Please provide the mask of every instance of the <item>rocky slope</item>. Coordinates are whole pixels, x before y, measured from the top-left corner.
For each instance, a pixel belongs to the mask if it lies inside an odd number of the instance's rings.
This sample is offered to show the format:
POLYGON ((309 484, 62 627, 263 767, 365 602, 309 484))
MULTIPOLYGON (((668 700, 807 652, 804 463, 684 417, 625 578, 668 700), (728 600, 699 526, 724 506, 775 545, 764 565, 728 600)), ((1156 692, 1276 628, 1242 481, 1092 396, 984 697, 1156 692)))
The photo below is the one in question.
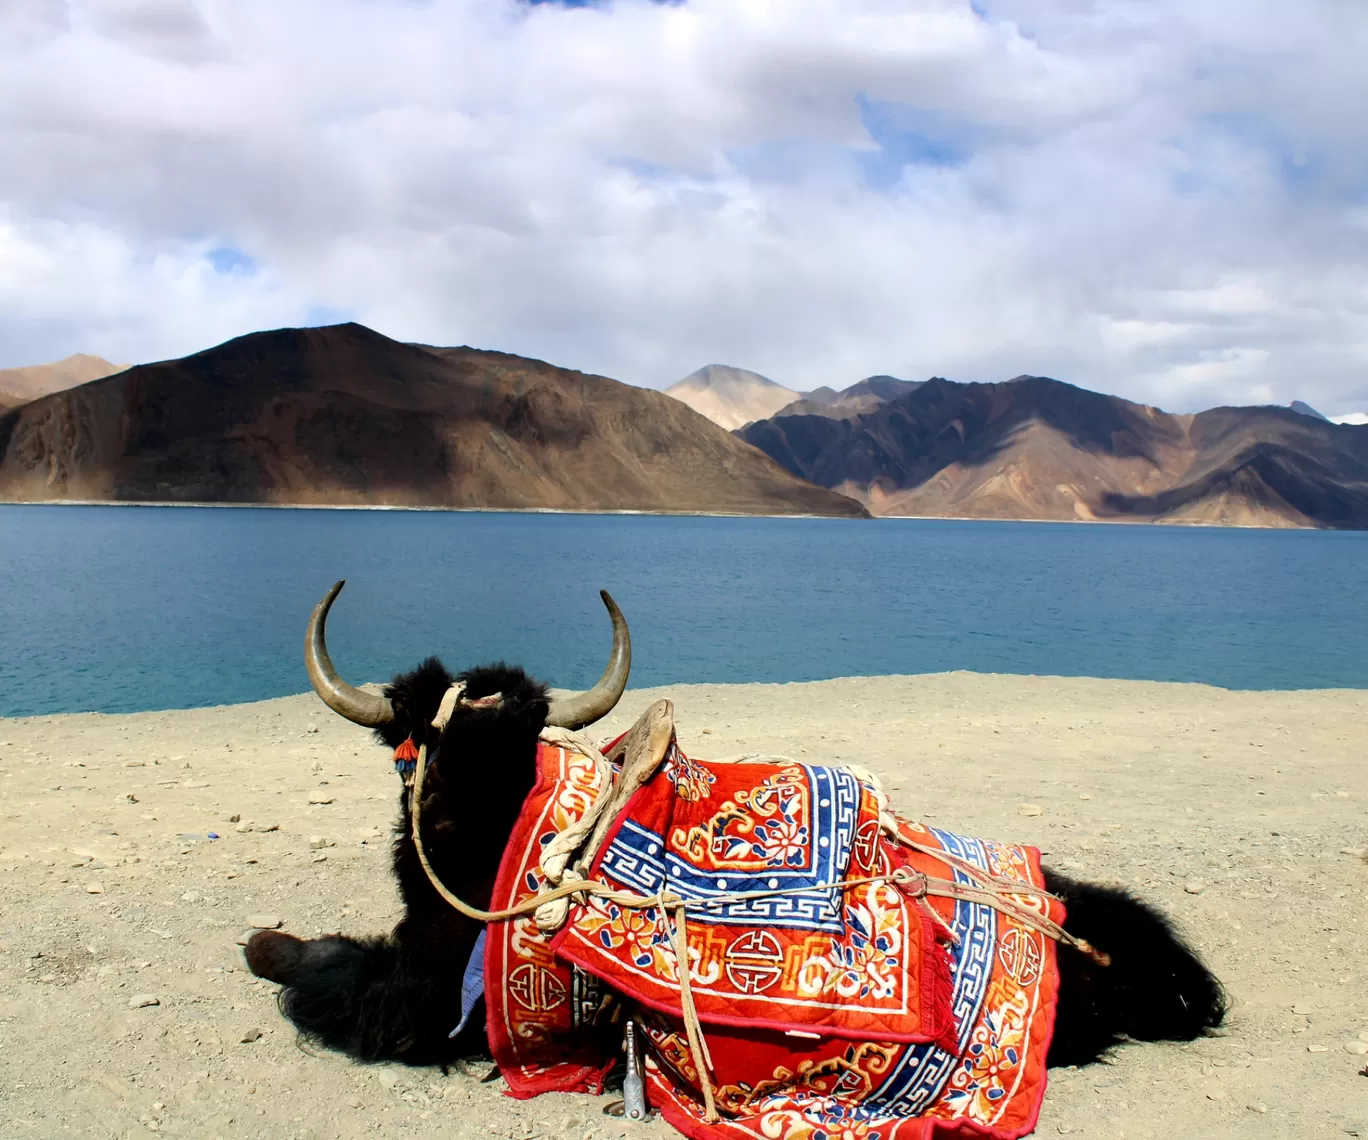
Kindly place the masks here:
POLYGON ((0 500, 176 501, 862 515, 857 503, 794 477, 740 440, 663 394, 505 354, 462 348, 432 348, 398 343, 357 324, 255 333, 183 359, 145 365, 0 413, 0 500))
POLYGON ((86 354, 75 354, 57 362, 0 370, 0 407, 12 406, 120 372, 128 366, 111 363, 98 356, 86 354))
POLYGON ((1336 425, 1280 407, 1220 408, 1184 417, 1040 377, 1021 377, 1002 384, 958 384, 936 378, 868 412, 842 420, 823 415, 782 415, 750 425, 738 433, 796 475, 862 500, 875 514, 996 518, 1106 519, 1248 525, 1368 528, 1368 430, 1336 425))

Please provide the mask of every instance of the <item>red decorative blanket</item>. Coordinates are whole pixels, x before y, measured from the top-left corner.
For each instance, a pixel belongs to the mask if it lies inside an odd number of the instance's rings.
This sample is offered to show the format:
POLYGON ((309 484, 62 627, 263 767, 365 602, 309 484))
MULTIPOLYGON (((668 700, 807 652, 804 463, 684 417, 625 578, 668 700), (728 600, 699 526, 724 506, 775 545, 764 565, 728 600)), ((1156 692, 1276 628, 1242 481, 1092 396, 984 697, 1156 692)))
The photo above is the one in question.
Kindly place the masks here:
MULTIPOLYGON (((596 898, 571 908, 568 924, 551 940, 528 918, 491 925, 485 968, 490 1044, 515 1096, 558 1090, 598 1091, 611 1057, 598 1053, 585 1030, 607 987, 647 1008, 648 1088, 654 1104, 688 1137, 796 1140, 977 1136, 1014 1140, 1033 1129, 1042 1095, 1057 983, 1053 942, 1001 912, 968 900, 918 900, 894 882, 858 882, 900 869, 973 884, 968 868, 1040 886, 1039 853, 898 821, 901 836, 948 858, 913 851, 882 833, 876 794, 846 769, 789 762, 718 764, 689 760, 673 747, 659 774, 638 792, 616 822, 590 877, 647 898, 664 889, 687 900, 691 989, 711 1058, 721 1122, 704 1122, 697 1069, 683 1030, 676 960, 667 917, 654 907, 630 908, 596 898)), ((504 908, 538 892, 544 881, 536 864, 542 845, 585 813, 604 788, 595 762, 566 747, 542 744, 539 777, 504 856, 492 906, 504 908)), ((1035 896, 1012 896, 1015 903, 1062 922, 1062 906, 1035 896)))

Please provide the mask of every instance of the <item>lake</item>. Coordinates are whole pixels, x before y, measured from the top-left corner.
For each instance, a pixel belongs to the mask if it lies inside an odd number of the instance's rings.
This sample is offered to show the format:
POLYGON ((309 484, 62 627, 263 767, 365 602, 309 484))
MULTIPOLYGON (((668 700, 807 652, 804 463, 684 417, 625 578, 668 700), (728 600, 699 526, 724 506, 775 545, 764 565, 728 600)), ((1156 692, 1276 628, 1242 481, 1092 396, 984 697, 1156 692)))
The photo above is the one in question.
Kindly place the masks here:
POLYGON ((0 715, 175 708, 248 701, 306 691, 301 642, 310 610, 337 577, 349 580, 330 620, 329 645, 340 672, 355 683, 386 678, 435 652, 453 669, 504 657, 557 686, 587 687, 605 663, 611 632, 596 590, 607 587, 628 617, 634 640, 633 683, 799 681, 843 676, 964 670, 1203 682, 1233 688, 1368 687, 1368 533, 915 520, 838 520, 210 508, 0 506, 0 715))

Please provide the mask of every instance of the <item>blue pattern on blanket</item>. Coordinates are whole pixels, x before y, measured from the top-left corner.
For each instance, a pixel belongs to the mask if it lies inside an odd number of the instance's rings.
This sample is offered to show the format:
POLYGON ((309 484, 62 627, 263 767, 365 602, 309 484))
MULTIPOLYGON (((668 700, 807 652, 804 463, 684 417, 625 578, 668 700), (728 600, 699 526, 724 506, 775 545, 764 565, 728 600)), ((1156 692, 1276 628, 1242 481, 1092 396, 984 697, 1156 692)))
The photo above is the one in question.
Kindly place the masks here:
POLYGON ((626 887, 652 895, 666 887, 686 900, 703 901, 734 892, 784 890, 787 895, 714 904, 708 911, 710 921, 720 925, 763 925, 839 933, 844 930, 841 891, 822 889, 847 877, 861 792, 857 778, 844 768, 796 764, 805 777, 813 824, 805 833, 802 854, 786 858, 781 865, 746 871, 715 871, 702 869, 678 852, 666 850, 665 837, 628 818, 602 856, 601 871, 626 887), (798 889, 812 893, 793 894, 798 889))
MULTIPOLYGON (((963 1054, 983 1003, 992 971, 992 956, 997 934, 997 912, 987 905, 957 899, 952 924, 960 943, 951 947, 953 959, 953 1007, 958 1034, 958 1055, 963 1054)), ((886 1081, 864 1102, 870 1106, 915 1117, 941 1092, 958 1058, 931 1044, 909 1046, 886 1081)), ((990 869, 983 841, 938 829, 931 829, 940 844, 948 852, 984 870, 990 869)), ((973 877, 951 863, 955 881, 972 885, 973 877)))

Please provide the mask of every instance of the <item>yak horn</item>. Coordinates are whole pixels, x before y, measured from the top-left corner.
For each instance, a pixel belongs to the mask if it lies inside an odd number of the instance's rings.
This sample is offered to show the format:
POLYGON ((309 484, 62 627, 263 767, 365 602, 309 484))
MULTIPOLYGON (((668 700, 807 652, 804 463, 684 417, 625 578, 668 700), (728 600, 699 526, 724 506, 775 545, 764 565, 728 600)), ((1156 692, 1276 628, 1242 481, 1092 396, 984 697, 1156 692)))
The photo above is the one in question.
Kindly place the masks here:
POLYGON ((547 725, 575 730, 585 727, 607 715, 615 706, 625 690, 631 665, 631 642, 627 623, 612 597, 604 590, 599 592, 611 618, 613 630, 613 644, 609 662, 601 678, 590 690, 573 696, 552 700, 547 719, 547 725))
POLYGON ((358 689, 341 679, 332 663, 326 646, 325 625, 329 609, 346 583, 340 579, 314 609, 307 627, 305 643, 305 664, 312 687, 325 704, 335 712, 359 725, 373 729, 394 720, 393 706, 387 698, 358 689))

